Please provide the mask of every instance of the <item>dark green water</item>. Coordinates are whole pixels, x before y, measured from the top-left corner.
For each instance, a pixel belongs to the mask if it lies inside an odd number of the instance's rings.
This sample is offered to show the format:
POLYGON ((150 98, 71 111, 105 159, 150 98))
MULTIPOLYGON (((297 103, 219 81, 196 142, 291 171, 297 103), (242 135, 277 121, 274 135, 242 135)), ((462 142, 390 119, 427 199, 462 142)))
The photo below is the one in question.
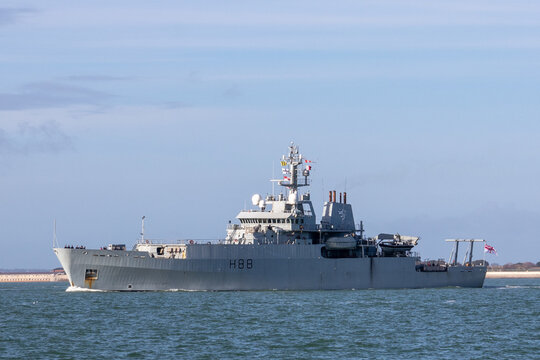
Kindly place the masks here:
POLYGON ((448 359, 452 358, 499 359, 540 359, 540 279, 487 279, 483 289, 447 288, 443 289, 279 292, 170 292, 136 293, 81 293, 65 292, 68 283, 0 284, 0 359, 59 359, 188 358, 203 359, 226 358, 305 358, 369 358, 448 359))

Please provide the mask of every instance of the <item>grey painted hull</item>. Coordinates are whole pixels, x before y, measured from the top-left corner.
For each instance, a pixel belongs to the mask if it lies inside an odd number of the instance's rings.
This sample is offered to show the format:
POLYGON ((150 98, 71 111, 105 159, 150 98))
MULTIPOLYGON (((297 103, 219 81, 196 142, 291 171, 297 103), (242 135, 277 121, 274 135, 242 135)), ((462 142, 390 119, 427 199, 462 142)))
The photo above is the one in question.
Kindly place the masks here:
POLYGON ((135 251, 86 250, 58 248, 54 249, 69 278, 71 285, 75 287, 118 291, 187 290, 305 290, 401 288, 422 288, 455 286, 466 287, 483 287, 486 271, 486 266, 450 266, 446 272, 420 272, 415 269, 417 257, 378 257, 329 259, 321 257, 321 245, 195 245, 188 245, 185 259, 159 259, 150 257, 148 253, 135 251), (97 279, 84 279, 87 269, 97 270, 97 279))

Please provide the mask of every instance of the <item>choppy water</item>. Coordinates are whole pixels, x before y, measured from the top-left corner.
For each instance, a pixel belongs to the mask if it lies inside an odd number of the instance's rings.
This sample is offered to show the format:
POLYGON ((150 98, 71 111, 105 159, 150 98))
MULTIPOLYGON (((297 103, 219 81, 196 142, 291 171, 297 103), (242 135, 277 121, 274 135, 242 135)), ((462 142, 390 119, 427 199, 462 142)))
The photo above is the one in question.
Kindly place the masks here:
POLYGON ((540 279, 487 279, 483 289, 462 289, 458 288, 406 290, 313 291, 291 292, 274 291, 258 292, 160 292, 126 293, 80 293, 66 292, 67 283, 0 284, 0 359, 58 359, 187 358, 203 359, 224 358, 370 358, 418 358, 429 359, 458 358, 509 359, 513 358, 540 359, 540 279))

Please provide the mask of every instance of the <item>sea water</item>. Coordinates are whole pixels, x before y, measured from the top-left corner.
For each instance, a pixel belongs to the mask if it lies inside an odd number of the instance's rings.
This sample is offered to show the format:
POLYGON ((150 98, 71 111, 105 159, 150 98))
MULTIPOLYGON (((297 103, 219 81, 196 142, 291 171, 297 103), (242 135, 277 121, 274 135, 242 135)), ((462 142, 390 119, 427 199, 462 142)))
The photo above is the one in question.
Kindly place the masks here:
POLYGON ((178 292, 66 292, 67 283, 22 283, 0 284, 0 359, 119 359, 144 358, 175 359, 254 358, 289 359, 356 359, 360 358, 443 359, 457 358, 496 359, 540 359, 540 279, 487 279, 484 288, 474 289, 459 288, 337 291, 178 292))

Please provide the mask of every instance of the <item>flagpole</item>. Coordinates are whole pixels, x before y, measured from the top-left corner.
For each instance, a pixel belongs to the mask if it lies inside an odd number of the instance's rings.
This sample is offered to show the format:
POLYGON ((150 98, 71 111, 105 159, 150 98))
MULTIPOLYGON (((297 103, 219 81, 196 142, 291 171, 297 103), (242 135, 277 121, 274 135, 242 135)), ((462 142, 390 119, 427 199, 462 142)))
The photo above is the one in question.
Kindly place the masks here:
POLYGON ((485 245, 486 247, 486 242, 484 239, 483 244, 484 242, 483 260, 485 266, 486 263, 486 259, 485 261, 486 256, 485 245))

